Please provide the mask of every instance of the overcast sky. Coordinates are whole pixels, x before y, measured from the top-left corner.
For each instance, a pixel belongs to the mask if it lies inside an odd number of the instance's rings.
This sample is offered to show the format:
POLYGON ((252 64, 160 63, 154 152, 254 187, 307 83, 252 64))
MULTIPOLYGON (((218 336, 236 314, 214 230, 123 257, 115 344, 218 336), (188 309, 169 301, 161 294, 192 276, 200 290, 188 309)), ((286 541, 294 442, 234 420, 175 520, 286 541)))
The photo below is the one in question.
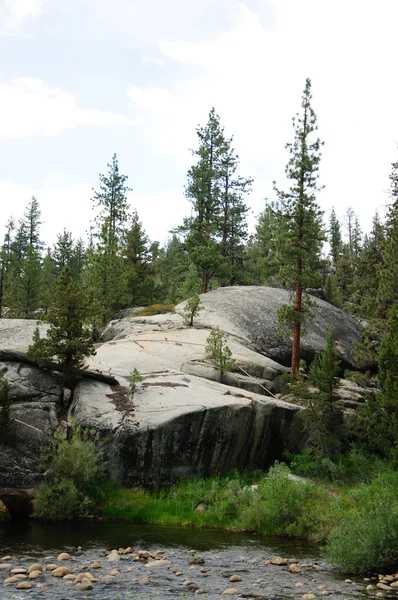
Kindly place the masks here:
POLYGON ((293 138, 292 117, 298 111, 306 77, 312 78, 313 107, 318 117, 319 135, 325 142, 320 168, 321 182, 326 186, 318 198, 328 220, 332 205, 341 219, 350 204, 359 215, 364 230, 369 230, 374 211, 386 205, 391 162, 398 160, 398 94, 396 32, 398 17, 398 0, 385 0, 217 0, 0 0, 0 236, 10 215, 18 219, 34 193, 42 208, 42 238, 51 245, 64 227, 84 238, 92 213, 92 190, 116 151, 121 172, 129 177, 131 207, 136 209, 151 240, 166 241, 170 229, 179 224, 191 208, 184 196, 187 170, 193 161, 189 148, 197 147, 196 126, 205 124, 211 106, 214 106, 241 159, 241 175, 254 177, 253 193, 248 197, 252 227, 266 197, 274 198, 272 182, 283 183, 287 155, 284 145, 293 138))

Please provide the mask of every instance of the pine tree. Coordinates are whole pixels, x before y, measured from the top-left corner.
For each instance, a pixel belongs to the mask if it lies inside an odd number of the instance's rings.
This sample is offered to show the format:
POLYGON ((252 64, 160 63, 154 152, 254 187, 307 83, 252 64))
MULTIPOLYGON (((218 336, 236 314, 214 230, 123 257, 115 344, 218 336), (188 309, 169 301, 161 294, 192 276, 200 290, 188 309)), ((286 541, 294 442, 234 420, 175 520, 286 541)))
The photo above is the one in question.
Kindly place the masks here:
POLYGON ((134 211, 129 228, 125 231, 125 247, 124 252, 126 263, 128 283, 128 291, 130 298, 129 302, 132 306, 136 306, 150 304, 153 300, 155 285, 152 268, 152 261, 151 244, 136 211, 134 211))
POLYGON ((69 267, 64 267, 57 281, 54 303, 43 320, 50 325, 46 338, 41 338, 37 329, 32 345, 28 348, 28 354, 42 364, 55 361, 62 371, 65 387, 73 387, 75 369, 82 367, 84 357, 94 355, 95 351, 89 329, 84 325, 88 315, 88 304, 85 292, 73 281, 69 267))
POLYGON ((57 274, 59 274, 65 266, 71 266, 71 263, 73 255, 73 240, 72 233, 68 231, 64 228, 63 233, 57 235, 57 240, 54 246, 53 257, 56 266, 57 274))
POLYGON ((95 221, 97 229, 92 232, 93 244, 87 251, 87 259, 85 267, 85 281, 93 299, 93 308, 101 325, 105 324, 107 318, 128 303, 127 282, 127 277, 123 255, 123 247, 122 240, 126 222, 128 218, 128 210, 127 193, 132 190, 126 186, 127 176, 119 174, 117 155, 113 155, 112 164, 108 164, 108 174, 99 176, 100 182, 99 191, 95 191, 93 200, 96 206, 100 211, 95 221))
POLYGON ((333 206, 331 213, 329 224, 329 239, 331 255, 333 259, 333 264, 336 265, 338 261, 342 248, 342 243, 341 228, 335 212, 334 207, 333 206))
POLYGON ((55 294, 55 290, 57 274, 57 266, 49 247, 42 263, 41 278, 40 305, 46 314, 53 303, 55 294))
POLYGON ((285 170, 287 178, 291 181, 291 186, 287 192, 280 190, 275 186, 281 208, 279 213, 276 258, 280 265, 279 275, 286 286, 295 292, 294 305, 282 307, 278 314, 279 320, 293 327, 292 355, 292 375, 295 376, 299 366, 301 326, 307 313, 303 300, 303 291, 314 283, 314 279, 318 279, 319 257, 324 237, 322 221, 322 213, 316 201, 316 193, 320 190, 318 183, 321 141, 313 136, 317 129, 315 114, 311 106, 311 82, 307 78, 302 100, 302 114, 294 117, 293 121, 295 136, 293 143, 288 143, 285 147, 289 150, 290 158, 285 170))
POLYGON ((276 278, 280 268, 276 260, 276 240, 278 229, 278 216, 280 212, 278 204, 267 200, 264 210, 258 216, 254 237, 250 241, 247 251, 248 259, 248 269, 252 272, 254 279, 253 283, 263 285, 271 285, 276 282, 276 278))
POLYGON ((340 367, 340 362, 337 358, 335 347, 335 341, 332 328, 330 327, 327 337, 324 351, 314 359, 309 371, 309 379, 319 388, 319 394, 309 393, 304 393, 303 405, 307 408, 302 416, 309 434, 309 444, 319 453, 324 456, 339 450, 342 439, 342 411, 336 403, 337 397, 334 391, 337 381, 336 377, 340 367))
POLYGON ((10 218, 6 226, 6 232, 3 244, 0 251, 0 319, 3 315, 4 303, 7 297, 9 290, 10 284, 11 270, 12 236, 14 228, 14 222, 12 218, 10 218))
POLYGON ((26 318, 31 316, 35 309, 39 308, 40 300, 40 285, 41 263, 41 255, 43 247, 43 243, 40 238, 41 213, 37 199, 33 196, 22 218, 19 223, 14 240, 11 247, 11 277, 10 308, 13 314, 17 316, 26 318))
POLYGON ((208 292, 211 278, 216 276, 222 285, 235 283, 241 278, 244 244, 247 234, 246 214, 248 210, 244 203, 243 196, 250 191, 252 180, 236 175, 240 160, 232 146, 232 139, 226 139, 219 117, 212 107, 206 126, 197 128, 199 147, 192 153, 198 160, 188 171, 188 182, 185 194, 192 204, 192 216, 183 220, 184 224, 176 230, 185 236, 184 244, 190 254, 190 258, 200 270, 202 282, 201 292, 208 292))
POLYGON ((224 374, 235 368, 236 362, 232 357, 232 353, 226 342, 226 334, 218 328, 213 329, 206 340, 206 345, 205 350, 207 354, 211 356, 216 367, 220 371, 219 380, 221 384, 223 381, 224 374))

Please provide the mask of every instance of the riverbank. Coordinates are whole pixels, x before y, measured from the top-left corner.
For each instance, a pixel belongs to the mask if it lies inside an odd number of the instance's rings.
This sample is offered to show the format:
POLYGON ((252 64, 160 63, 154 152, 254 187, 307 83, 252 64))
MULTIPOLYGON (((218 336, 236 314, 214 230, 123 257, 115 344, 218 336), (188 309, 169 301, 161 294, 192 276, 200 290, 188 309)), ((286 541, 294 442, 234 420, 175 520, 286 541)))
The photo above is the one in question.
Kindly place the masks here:
POLYGON ((182 482, 167 490, 155 492, 116 489, 109 490, 102 512, 103 517, 150 523, 206 528, 218 528, 233 531, 248 531, 274 536, 289 537, 324 544, 324 556, 348 572, 366 573, 372 571, 398 570, 398 473, 391 470, 375 474, 370 482, 347 486, 317 483, 294 476, 285 465, 276 465, 265 475, 242 476, 236 473, 224 478, 192 479, 182 482))
MULTIPOLYGON (((96 521, 46 522, 31 520, 0 525, 0 560, 1 575, 0 596, 5 599, 18 598, 27 593, 31 599, 61 600, 67 597, 118 600, 132 600, 183 599, 202 592, 208 600, 220 600, 226 590, 235 590, 231 597, 279 597, 300 599, 307 593, 319 598, 331 594, 339 598, 349 599, 369 597, 365 587, 369 584, 360 577, 351 578, 351 582, 321 559, 318 546, 289 539, 267 538, 263 536, 217 530, 183 528, 174 526, 146 525, 115 520, 109 521, 96 521), (27 591, 17 590, 18 581, 4 584, 4 580, 13 577, 15 568, 21 570, 19 583, 26 582, 32 586, 27 591), (53 575, 54 567, 70 570, 63 578, 53 575), (33 564, 41 567, 31 579, 26 572, 33 564), (90 581, 92 589, 80 590, 84 578, 90 581)), ((372 583, 375 597, 377 580, 372 583)))

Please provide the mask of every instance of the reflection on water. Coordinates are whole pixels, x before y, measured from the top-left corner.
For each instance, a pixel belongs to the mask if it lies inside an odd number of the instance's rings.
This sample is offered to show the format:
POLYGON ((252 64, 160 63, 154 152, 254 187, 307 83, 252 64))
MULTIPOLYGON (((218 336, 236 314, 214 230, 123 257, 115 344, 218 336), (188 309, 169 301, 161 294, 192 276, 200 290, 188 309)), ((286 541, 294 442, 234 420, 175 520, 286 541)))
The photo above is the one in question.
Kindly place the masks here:
POLYGON ((313 556, 318 553, 317 547, 311 544, 289 540, 282 540, 253 534, 204 529, 131 523, 124 521, 109 521, 91 520, 66 522, 45 522, 29 520, 25 521, 12 521, 0 524, 0 552, 21 553, 39 551, 54 552, 64 548, 74 548, 81 546, 87 549, 96 547, 115 548, 130 546, 150 546, 155 544, 172 547, 187 547, 202 551, 233 546, 246 546, 272 549, 273 552, 281 552, 298 556, 313 556))

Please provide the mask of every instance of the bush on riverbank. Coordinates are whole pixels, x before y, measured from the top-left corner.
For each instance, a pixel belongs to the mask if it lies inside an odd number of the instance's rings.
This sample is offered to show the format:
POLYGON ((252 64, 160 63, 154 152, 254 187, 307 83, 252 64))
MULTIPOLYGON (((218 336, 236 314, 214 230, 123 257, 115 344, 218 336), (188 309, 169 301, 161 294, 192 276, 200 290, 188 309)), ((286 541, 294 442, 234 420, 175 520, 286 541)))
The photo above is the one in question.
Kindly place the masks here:
POLYGON ((351 502, 350 510, 343 517, 331 530, 326 549, 327 555, 331 561, 341 566, 344 570, 362 573, 373 571, 385 571, 389 569, 396 570, 398 562, 398 473, 391 471, 379 475, 368 485, 360 485, 348 491, 348 497, 351 502))
POLYGON ((191 479, 179 483, 169 489, 151 493, 143 490, 111 490, 102 514, 106 517, 153 523, 253 531, 269 535, 288 536, 325 543, 325 553, 333 563, 340 565, 345 571, 361 573, 393 567, 398 562, 398 474, 383 465, 384 471, 370 476, 373 481, 349 486, 344 484, 339 487, 292 478, 288 467, 277 464, 269 470, 268 475, 255 474, 251 477, 233 473, 223 478, 191 479))
POLYGON ((36 492, 33 517, 47 519, 71 519, 98 513, 99 509, 104 497, 101 487, 104 483, 105 475, 102 460, 102 454, 98 448, 98 439, 92 432, 72 425, 68 435, 62 430, 56 431, 52 441, 42 458, 43 467, 47 469, 46 480, 40 484, 36 492))

